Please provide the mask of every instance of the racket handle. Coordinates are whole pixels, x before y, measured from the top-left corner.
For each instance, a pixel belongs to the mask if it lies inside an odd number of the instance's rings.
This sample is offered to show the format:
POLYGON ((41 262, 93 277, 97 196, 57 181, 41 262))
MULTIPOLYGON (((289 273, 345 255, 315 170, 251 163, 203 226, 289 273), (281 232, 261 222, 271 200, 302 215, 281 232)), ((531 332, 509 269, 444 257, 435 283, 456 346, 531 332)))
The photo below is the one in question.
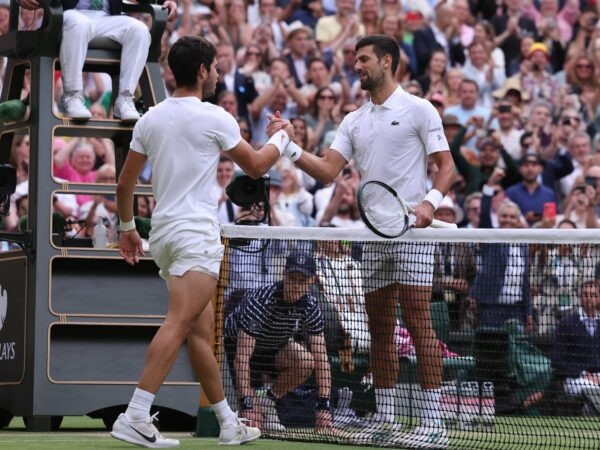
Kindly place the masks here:
POLYGON ((439 228, 456 229, 457 225, 453 223, 450 223, 436 219, 433 219, 431 224, 430 227, 435 228, 439 228))

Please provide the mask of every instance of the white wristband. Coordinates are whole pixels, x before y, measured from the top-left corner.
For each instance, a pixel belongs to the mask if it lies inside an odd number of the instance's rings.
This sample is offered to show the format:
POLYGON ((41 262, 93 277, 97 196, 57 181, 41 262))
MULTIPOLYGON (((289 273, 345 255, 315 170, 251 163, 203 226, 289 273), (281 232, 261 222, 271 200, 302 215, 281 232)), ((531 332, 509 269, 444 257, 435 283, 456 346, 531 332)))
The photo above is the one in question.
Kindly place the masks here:
POLYGON ((130 221, 124 222, 120 220, 119 223, 119 230, 122 232, 126 232, 131 231, 136 229, 135 219, 131 219, 130 221))
POLYGON ((295 142, 291 141, 290 141, 286 148, 284 149, 283 154, 284 156, 288 157, 291 161, 296 162, 301 156, 303 152, 303 149, 298 146, 295 142))
POLYGON ((438 208, 442 201, 444 196, 442 194, 439 190, 435 189, 431 189, 426 195, 423 200, 423 201, 427 201, 433 205, 435 211, 438 208))
POLYGON ((290 141, 288 134, 284 130, 280 130, 273 135, 272 135, 267 144, 271 144, 275 146, 278 150, 281 155, 289 143, 290 141))

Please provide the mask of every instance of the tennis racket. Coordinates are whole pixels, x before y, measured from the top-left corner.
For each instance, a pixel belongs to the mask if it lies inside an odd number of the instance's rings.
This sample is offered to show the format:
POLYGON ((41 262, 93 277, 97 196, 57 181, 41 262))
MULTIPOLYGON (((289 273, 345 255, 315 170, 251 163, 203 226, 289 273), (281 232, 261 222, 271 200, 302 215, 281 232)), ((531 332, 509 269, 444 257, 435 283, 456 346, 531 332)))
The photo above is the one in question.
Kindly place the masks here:
MULTIPOLYGON (((358 193, 358 204, 361 217, 369 229, 379 236, 386 238, 395 238, 404 234, 407 230, 413 226, 414 222, 410 217, 415 215, 415 210, 402 199, 398 195, 395 190, 383 182, 377 181, 370 181, 362 185, 358 193)), ((431 227, 438 228, 456 228, 455 224, 434 219, 431 224, 431 227)))

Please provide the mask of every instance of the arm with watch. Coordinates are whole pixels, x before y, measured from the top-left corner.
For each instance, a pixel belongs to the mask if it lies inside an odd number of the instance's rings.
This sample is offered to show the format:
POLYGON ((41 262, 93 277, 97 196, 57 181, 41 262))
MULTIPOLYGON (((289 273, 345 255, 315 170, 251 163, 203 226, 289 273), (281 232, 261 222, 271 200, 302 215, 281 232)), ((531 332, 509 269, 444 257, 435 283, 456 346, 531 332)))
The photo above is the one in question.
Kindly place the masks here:
POLYGON ((327 354, 324 333, 310 336, 310 348, 314 361, 316 378, 318 387, 318 396, 315 426, 315 430, 329 429, 333 429, 333 421, 330 402, 331 390, 331 375, 329 362, 327 354))
POLYGON ((248 420, 250 426, 255 426, 260 428, 262 425, 262 414, 255 408, 254 401, 254 391, 251 385, 251 381, 250 360, 255 349, 256 339, 240 329, 238 333, 235 358, 234 362, 236 382, 236 386, 240 416, 248 420))

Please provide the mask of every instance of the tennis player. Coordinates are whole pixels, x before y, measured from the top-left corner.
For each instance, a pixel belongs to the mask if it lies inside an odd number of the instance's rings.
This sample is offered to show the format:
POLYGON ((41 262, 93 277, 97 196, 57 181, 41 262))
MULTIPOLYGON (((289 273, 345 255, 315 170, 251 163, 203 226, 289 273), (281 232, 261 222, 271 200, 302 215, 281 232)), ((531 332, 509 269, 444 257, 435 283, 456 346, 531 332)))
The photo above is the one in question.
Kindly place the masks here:
POLYGON ((216 49, 212 43, 200 37, 182 37, 171 48, 167 59, 177 86, 172 96, 147 112, 135 125, 131 146, 119 177, 117 189, 117 204, 120 221, 119 253, 130 264, 135 264, 143 254, 142 243, 133 219, 133 195, 136 182, 147 159, 152 167, 153 192, 156 199, 149 242, 152 255, 168 285, 169 300, 166 318, 150 344, 141 378, 125 413, 121 414, 113 426, 112 436, 130 443, 150 448, 167 448, 179 446, 179 440, 163 438, 154 425, 150 410, 156 394, 170 370, 183 343, 187 339, 190 359, 220 425, 219 444, 234 445, 252 441, 260 437, 260 429, 244 425, 231 409, 225 398, 219 369, 210 343, 214 315, 210 300, 215 290, 223 253, 217 217, 217 203, 207 194, 214 183, 220 153, 222 149, 250 176, 257 178, 263 175, 277 160, 293 134, 291 124, 278 132, 257 152, 241 136, 237 121, 222 108, 201 100, 214 94, 217 80, 216 49))
MULTIPOLYGON (((440 415, 442 357, 431 322, 430 309, 434 249, 424 245, 402 243, 370 246, 364 254, 363 275, 369 326, 372 337, 371 356, 376 398, 377 413, 370 429, 356 437, 358 443, 405 446, 411 448, 444 448, 448 446, 448 437, 440 415), (399 425, 395 421, 395 389, 399 368, 394 336, 396 320, 396 303, 399 298, 402 309, 402 316, 414 340, 418 362, 419 381, 426 398, 419 426, 410 433, 398 433, 399 425)), ((344 118, 329 151, 320 158, 291 145, 284 151, 301 169, 325 184, 329 184, 352 158, 360 171, 363 182, 378 180, 390 185, 416 212, 416 227, 426 227, 431 224, 434 213, 455 179, 454 166, 438 112, 428 101, 409 94, 397 85, 394 77, 399 63, 399 49, 395 40, 383 35, 369 35, 357 41, 355 69, 360 77, 361 87, 370 94, 370 101, 344 118), (439 168, 432 190, 426 188, 426 169, 429 156, 439 168)), ((280 122, 272 121, 270 132, 278 130, 280 122)))

